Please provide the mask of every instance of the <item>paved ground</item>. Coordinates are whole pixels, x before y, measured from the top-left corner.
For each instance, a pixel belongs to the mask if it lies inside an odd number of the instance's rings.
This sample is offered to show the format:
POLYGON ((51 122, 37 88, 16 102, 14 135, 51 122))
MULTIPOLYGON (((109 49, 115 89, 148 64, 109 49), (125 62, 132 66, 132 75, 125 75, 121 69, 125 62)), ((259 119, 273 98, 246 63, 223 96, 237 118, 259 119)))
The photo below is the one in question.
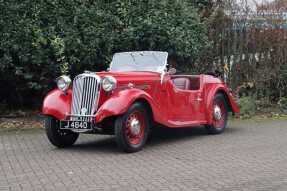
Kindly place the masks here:
POLYGON ((49 144, 42 130, 20 132, 0 133, 0 190, 70 190, 119 190, 123 191, 132 190, 216 190, 224 191, 235 190, 287 190, 287 120, 275 121, 254 122, 250 121, 240 122, 233 122, 224 134, 215 136, 208 136, 202 128, 175 130, 177 131, 164 131, 162 136, 152 137, 143 151, 133 154, 124 154, 117 150, 113 137, 109 136, 82 135, 75 147, 65 150, 55 148, 49 144))

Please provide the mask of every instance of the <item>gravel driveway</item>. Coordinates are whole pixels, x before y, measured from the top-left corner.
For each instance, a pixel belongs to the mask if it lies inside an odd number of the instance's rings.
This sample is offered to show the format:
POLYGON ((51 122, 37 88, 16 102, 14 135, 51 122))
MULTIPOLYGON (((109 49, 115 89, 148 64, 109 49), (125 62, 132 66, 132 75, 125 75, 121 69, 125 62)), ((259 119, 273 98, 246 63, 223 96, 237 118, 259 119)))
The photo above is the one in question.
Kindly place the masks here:
POLYGON ((282 190, 287 191, 287 120, 266 120, 261 122, 249 121, 239 121, 231 122, 225 133, 217 136, 206 135, 203 128, 168 130, 162 131, 160 135, 154 136, 150 139, 143 151, 132 154, 126 154, 119 151, 112 136, 90 135, 81 135, 75 146, 68 149, 56 149, 48 142, 43 130, 4 133, 0 133, 0 190, 33 190, 37 191, 44 190, 50 191, 55 190, 117 190, 121 191, 136 190, 218 190, 222 191, 239 190, 282 190))

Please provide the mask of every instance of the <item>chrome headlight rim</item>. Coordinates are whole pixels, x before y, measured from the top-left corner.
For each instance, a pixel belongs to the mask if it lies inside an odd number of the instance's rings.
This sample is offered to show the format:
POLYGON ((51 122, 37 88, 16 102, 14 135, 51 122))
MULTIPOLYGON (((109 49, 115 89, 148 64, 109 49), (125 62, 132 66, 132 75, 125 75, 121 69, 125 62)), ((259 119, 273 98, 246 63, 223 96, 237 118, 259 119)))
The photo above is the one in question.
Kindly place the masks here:
POLYGON ((64 92, 66 92, 68 89, 71 83, 71 81, 70 77, 66 75, 63 75, 59 77, 56 79, 57 86, 58 88, 59 89, 64 92))
POLYGON ((116 89, 117 85, 117 80, 112 76, 104 76, 101 83, 102 89, 107 92, 111 92, 112 90, 116 89))

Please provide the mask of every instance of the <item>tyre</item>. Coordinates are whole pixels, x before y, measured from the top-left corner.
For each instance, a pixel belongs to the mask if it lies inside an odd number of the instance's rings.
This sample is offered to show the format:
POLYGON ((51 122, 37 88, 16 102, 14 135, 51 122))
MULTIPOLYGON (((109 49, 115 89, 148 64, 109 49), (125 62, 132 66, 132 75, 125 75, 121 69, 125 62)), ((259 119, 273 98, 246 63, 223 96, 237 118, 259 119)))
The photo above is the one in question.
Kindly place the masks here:
POLYGON ((143 103, 137 102, 132 105, 124 115, 118 117, 115 122, 115 134, 117 143, 120 148, 124 151, 129 153, 136 152, 141 150, 145 144, 151 127, 151 118, 149 113, 147 113, 147 109, 145 107, 143 103))
POLYGON ((50 142, 55 146, 61 148, 63 148, 71 146, 75 143, 78 138, 79 134, 71 131, 69 130, 61 130, 59 126, 59 121, 52 117, 48 116, 45 120, 45 128, 47 136, 50 142))
POLYGON ((228 118, 228 105, 224 95, 219 93, 220 94, 216 94, 213 101, 212 113, 212 124, 210 125, 206 125, 206 128, 209 134, 219 134, 223 132, 224 132, 225 129, 227 124, 228 118))

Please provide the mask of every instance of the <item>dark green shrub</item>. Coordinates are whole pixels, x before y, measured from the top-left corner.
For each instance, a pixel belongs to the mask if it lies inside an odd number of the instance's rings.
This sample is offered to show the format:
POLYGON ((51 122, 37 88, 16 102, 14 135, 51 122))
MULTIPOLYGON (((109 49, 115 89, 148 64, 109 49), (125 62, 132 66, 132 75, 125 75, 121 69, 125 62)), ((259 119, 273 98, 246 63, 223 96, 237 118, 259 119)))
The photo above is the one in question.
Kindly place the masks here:
POLYGON ((240 109, 240 115, 247 118, 253 116, 255 114, 256 110, 256 106, 255 99, 251 97, 242 97, 238 99, 237 100, 238 105, 239 103, 240 109))
POLYGON ((287 114, 287 97, 284 97, 280 98, 280 99, 278 103, 281 111, 287 114))
POLYGON ((160 50, 173 52, 183 59, 191 57, 196 58, 207 42, 206 30, 198 15, 197 11, 189 1, 175 1, 171 0, 145 1, 132 0, 126 1, 119 0, 103 1, 53 0, 46 1, 40 0, 6 1, 0 0, 0 85, 1 91, 0 102, 4 101, 11 105, 16 103, 20 104, 36 102, 53 86, 53 79, 62 73, 76 74, 86 70, 100 71, 106 69, 114 52, 136 50, 160 50))

